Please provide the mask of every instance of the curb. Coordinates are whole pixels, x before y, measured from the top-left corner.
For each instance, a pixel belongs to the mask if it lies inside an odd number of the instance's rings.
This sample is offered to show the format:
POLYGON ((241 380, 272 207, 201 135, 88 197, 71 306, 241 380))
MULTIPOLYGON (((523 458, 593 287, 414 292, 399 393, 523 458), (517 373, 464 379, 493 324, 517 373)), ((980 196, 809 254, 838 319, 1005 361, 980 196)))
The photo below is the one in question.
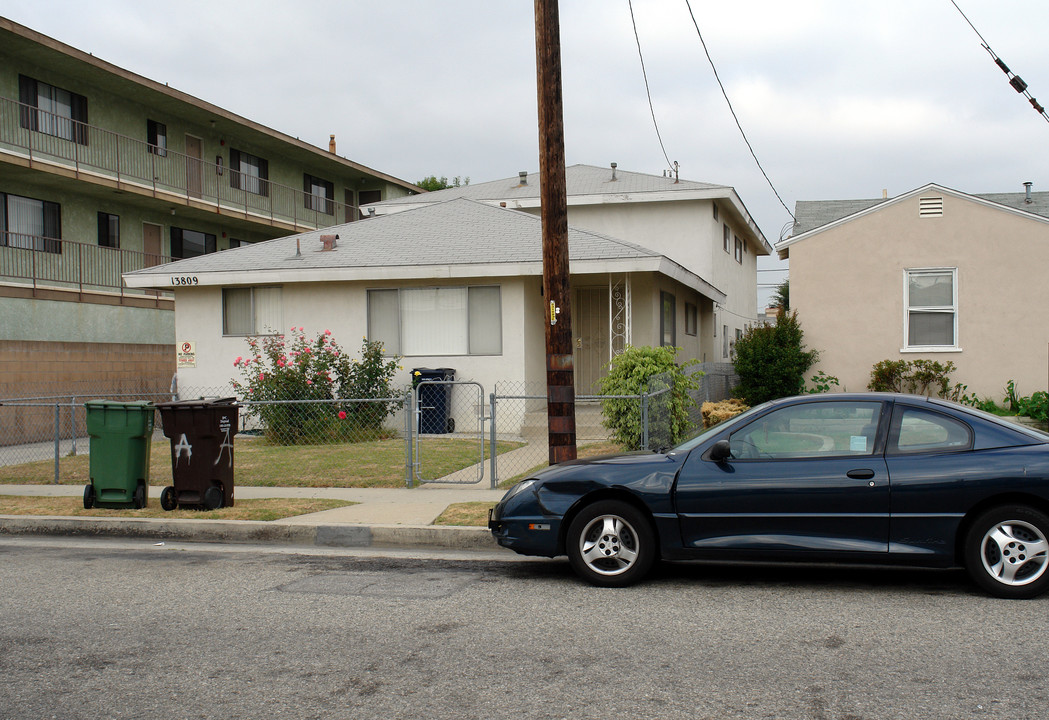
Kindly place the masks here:
POLYGON ((279 524, 272 522, 227 520, 162 520, 135 518, 122 519, 3 515, 0 519, 0 535, 39 535, 137 538, 193 542, 256 543, 264 542, 325 547, 412 547, 430 549, 471 550, 493 550, 499 547, 487 528, 447 526, 362 525, 338 524, 327 525, 279 524))

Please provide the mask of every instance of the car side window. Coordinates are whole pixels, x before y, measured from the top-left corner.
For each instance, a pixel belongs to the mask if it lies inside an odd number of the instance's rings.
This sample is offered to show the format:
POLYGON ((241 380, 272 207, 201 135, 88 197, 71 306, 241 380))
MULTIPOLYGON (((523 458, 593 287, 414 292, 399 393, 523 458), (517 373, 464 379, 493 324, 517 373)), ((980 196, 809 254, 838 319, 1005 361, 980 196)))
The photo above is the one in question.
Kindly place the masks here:
POLYGON ((973 438, 971 429, 964 423, 946 415, 915 407, 897 405, 894 411, 890 434, 889 451, 896 454, 966 450, 971 448, 973 438))
POLYGON ((870 455, 874 453, 882 407, 882 402, 839 401, 805 403, 777 409, 758 418, 730 435, 729 440, 733 458, 745 460, 810 458, 870 455))

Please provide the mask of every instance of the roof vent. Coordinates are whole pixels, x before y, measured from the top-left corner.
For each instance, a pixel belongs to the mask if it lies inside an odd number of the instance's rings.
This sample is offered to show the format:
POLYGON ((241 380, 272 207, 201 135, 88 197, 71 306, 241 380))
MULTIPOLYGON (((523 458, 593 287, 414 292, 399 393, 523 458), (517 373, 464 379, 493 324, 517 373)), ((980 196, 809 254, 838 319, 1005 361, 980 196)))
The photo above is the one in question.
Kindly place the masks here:
POLYGON ((322 251, 326 252, 334 250, 337 246, 337 241, 340 237, 336 234, 334 235, 329 234, 325 235, 321 235, 320 240, 322 244, 322 251))
POLYGON ((519 186, 527 186, 527 180, 528 172, 526 171, 519 171, 519 186))
POLYGON ((617 167, 617 163, 612 161, 611 165, 612 173, 611 181, 613 182, 617 181, 616 172, 617 167))
POLYGON ((375 216, 375 212, 376 212, 375 208, 371 207, 369 207, 368 209, 367 207, 368 213, 368 215, 370 218, 375 216))
POLYGON ((1033 202, 1031 193, 1033 183, 1029 181, 1023 183, 1026 191, 1025 203, 1029 204, 1033 202))
POLYGON ((923 218, 930 217, 943 217, 943 197, 925 197, 919 199, 919 216, 923 218))

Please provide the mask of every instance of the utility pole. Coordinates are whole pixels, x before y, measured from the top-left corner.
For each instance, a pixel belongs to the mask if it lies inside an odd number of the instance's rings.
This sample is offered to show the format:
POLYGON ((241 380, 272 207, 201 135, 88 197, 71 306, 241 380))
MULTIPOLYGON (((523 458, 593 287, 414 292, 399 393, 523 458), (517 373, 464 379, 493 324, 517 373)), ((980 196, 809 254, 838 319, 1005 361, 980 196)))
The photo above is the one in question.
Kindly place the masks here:
POLYGON ((569 274, 568 235, 558 5, 556 0, 535 0, 536 45, 540 160, 540 185, 543 261, 544 323, 546 330, 546 367, 547 373, 549 461, 551 465, 576 458, 575 400, 569 274))

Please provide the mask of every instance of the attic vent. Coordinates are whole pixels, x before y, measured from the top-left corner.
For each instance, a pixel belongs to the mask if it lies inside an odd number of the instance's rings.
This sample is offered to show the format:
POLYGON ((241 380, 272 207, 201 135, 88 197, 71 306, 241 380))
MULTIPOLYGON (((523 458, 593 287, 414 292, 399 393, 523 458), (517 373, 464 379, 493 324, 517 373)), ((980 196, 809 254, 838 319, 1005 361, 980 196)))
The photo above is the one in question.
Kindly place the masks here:
POLYGON ((337 241, 340 237, 336 234, 334 235, 321 235, 320 240, 322 244, 322 251, 333 251, 337 246, 337 241))
POLYGON ((919 199, 919 217, 943 217, 943 197, 925 197, 919 199))

